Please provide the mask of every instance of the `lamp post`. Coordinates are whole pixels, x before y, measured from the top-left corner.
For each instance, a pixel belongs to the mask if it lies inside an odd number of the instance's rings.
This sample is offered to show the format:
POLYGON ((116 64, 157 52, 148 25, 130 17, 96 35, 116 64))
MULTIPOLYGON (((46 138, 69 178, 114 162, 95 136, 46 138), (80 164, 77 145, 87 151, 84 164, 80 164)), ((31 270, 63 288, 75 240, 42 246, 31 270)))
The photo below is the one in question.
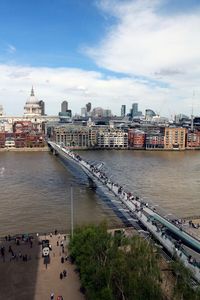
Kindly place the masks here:
POLYGON ((73 188, 71 184, 71 190, 70 188, 71 192, 71 235, 73 239, 74 227, 74 216, 73 213, 74 215, 73 209, 74 211, 73 204, 73 188))

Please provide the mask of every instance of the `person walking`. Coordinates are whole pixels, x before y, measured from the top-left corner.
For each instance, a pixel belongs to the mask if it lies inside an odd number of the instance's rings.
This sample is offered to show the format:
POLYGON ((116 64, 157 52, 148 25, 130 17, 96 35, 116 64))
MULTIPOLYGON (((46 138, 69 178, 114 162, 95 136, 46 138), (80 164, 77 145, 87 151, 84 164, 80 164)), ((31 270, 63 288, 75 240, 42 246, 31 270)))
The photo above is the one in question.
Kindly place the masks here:
POLYGON ((2 245, 1 250, 1 255, 3 259, 3 262, 5 262, 5 249, 2 245))

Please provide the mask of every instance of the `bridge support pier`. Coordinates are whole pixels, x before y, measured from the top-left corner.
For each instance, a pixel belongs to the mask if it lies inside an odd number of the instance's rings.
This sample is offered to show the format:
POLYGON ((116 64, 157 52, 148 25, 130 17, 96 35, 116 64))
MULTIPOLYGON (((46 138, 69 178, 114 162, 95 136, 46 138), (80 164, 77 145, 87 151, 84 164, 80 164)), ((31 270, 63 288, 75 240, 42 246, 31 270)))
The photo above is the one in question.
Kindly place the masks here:
POLYGON ((52 149, 53 156, 54 154, 56 157, 58 153, 57 152, 55 149, 52 149))
POLYGON ((88 176, 89 187, 92 189, 96 189, 97 187, 94 181, 88 176))

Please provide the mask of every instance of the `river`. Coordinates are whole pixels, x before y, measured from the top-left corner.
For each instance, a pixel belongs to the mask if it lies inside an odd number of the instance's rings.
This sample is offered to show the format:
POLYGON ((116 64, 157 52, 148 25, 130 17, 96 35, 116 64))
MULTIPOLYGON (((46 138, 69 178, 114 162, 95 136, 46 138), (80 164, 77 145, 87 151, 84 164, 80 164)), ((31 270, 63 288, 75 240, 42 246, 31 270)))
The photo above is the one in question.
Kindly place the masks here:
MULTIPOLYGON (((82 225, 88 223, 98 223, 104 220, 108 221, 109 226, 120 226, 121 222, 96 192, 89 188, 86 180, 82 174, 76 174, 65 168, 58 158, 47 152, 26 153, 16 152, 0 152, 0 220, 1 224, 0 231, 0 235, 10 234, 22 232, 46 232, 56 229, 70 231, 70 186, 73 185, 74 213, 74 220, 75 226, 82 225)), ((128 190, 159 207, 163 208, 167 213, 171 213, 181 217, 196 215, 200 215, 200 152, 196 151, 175 152, 153 151, 114 151, 80 151, 79 154, 89 161, 104 161, 104 171, 111 176, 113 180, 117 182, 123 186, 128 190)))

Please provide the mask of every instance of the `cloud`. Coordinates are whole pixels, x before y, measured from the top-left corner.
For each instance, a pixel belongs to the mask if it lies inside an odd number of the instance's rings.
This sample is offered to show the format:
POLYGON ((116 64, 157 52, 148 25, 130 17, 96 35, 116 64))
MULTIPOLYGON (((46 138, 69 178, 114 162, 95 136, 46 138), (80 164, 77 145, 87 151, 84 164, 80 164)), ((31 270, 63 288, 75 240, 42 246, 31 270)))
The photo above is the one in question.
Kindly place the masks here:
POLYGON ((14 46, 10 44, 8 44, 7 47, 7 52, 11 54, 15 53, 16 51, 16 50, 15 46, 14 46))
POLYGON ((0 65, 0 80, 2 88, 0 91, 0 104, 3 104, 6 115, 22 115, 25 102, 29 96, 32 85, 34 86, 36 97, 45 101, 46 105, 46 110, 48 114, 57 114, 60 109, 60 105, 63 100, 67 100, 73 113, 80 113, 80 109, 90 100, 94 108, 100 106, 104 108, 110 108, 114 114, 119 114, 121 105, 126 104, 128 110, 134 102, 139 101, 140 108, 144 110, 147 107, 160 108, 160 99, 165 99, 169 89, 156 86, 147 86, 145 82, 126 77, 122 78, 113 77, 105 78, 102 73, 98 72, 81 70, 82 69, 62 68, 45 68, 20 66, 0 65))
MULTIPOLYGON (((175 12, 171 10, 169 5, 167 9, 168 0, 137 0, 133 1, 101 0, 99 6, 104 12, 115 18, 115 21, 98 45, 85 49, 88 56, 94 60, 99 67, 115 72, 119 72, 134 78, 135 76, 145 78, 147 86, 154 83, 168 86, 169 97, 173 97, 174 106, 179 110, 188 108, 194 89, 199 96, 200 76, 200 6, 192 7, 189 11, 180 10, 175 12), (181 101, 185 107, 180 105, 181 101), (165 4, 165 11, 163 8, 165 4)), ((169 104, 173 99, 168 99, 169 104)), ((197 111, 200 111, 200 106, 197 111)))
POLYGON ((200 35, 199 31, 200 23, 200 10, 194 12, 178 14, 172 16, 158 14, 160 5, 163 1, 148 0, 144 1, 139 0, 137 1, 103 1, 102 4, 103 9, 117 17, 118 21, 110 30, 107 35, 102 41, 98 47, 88 48, 88 53, 96 62, 100 66, 118 72, 122 72, 128 74, 133 74, 149 76, 159 72, 164 69, 177 69, 186 72, 189 64, 196 68, 196 63, 200 58, 200 35))
POLYGON ((179 74, 183 74, 183 71, 182 71, 175 69, 162 69, 158 72, 155 72, 155 75, 158 76, 171 76, 179 74))

